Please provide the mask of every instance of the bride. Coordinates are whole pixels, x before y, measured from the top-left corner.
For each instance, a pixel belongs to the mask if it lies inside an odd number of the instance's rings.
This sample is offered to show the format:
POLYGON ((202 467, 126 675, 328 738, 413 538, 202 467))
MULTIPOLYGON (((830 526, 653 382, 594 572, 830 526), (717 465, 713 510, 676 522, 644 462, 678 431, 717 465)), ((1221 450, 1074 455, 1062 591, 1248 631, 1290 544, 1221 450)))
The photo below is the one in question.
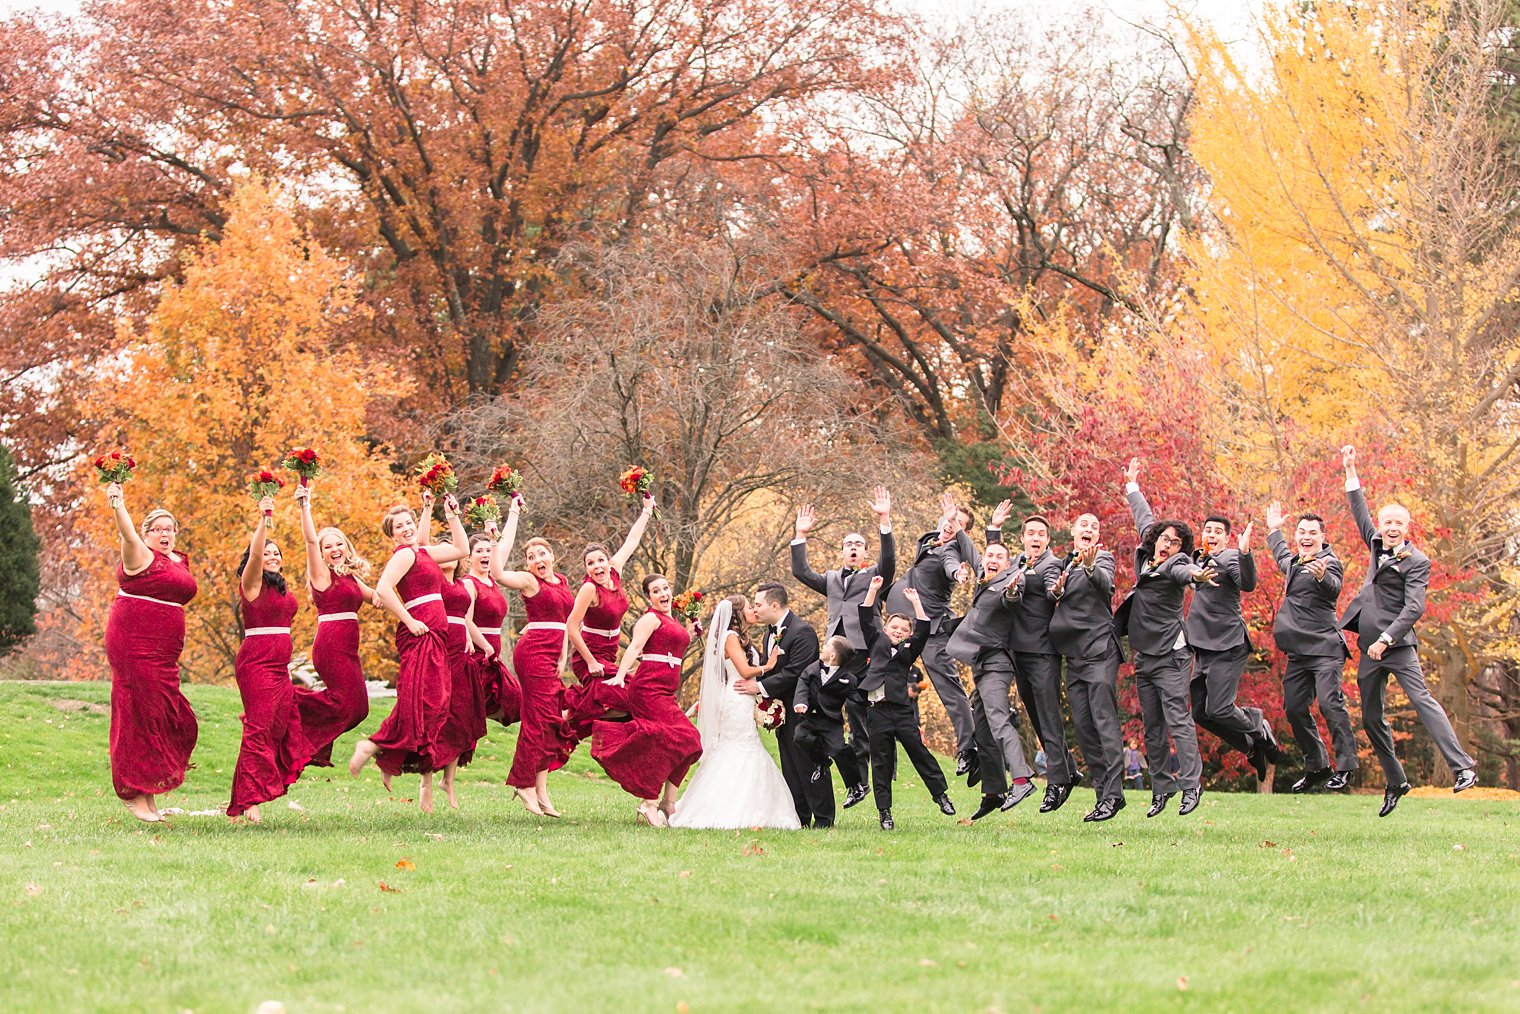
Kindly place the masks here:
POLYGON ((669 821, 671 827, 725 829, 760 827, 795 829, 800 827, 792 796, 775 761, 762 744, 754 718, 754 698, 733 691, 733 679, 762 675, 776 665, 779 654, 774 651, 763 667, 742 630, 749 603, 743 595, 734 595, 718 603, 706 641, 699 700, 698 725, 703 746, 702 760, 669 821))

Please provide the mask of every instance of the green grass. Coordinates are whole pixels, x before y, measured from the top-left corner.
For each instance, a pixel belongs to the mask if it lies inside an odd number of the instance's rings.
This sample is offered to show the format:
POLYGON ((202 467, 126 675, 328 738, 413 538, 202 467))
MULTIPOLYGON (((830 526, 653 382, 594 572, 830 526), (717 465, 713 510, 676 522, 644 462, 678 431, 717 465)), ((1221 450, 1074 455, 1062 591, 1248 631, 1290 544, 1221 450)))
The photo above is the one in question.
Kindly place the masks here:
MULTIPOLYGON (((870 803, 851 809, 831 832, 686 832, 635 827, 632 803, 582 755, 550 782, 565 821, 531 821, 504 789, 511 737, 492 739, 462 777, 463 809, 427 817, 406 803, 418 780, 402 778, 388 800, 372 767, 360 781, 310 771, 289 796, 304 809, 268 804, 263 827, 231 826, 221 817, 181 817, 162 829, 132 822, 109 789, 105 714, 59 710, 58 701, 105 702, 105 685, 0 684, 0 1010, 250 1011, 267 999, 295 1011, 610 1010, 624 1011, 881 1010, 1470 1010, 1520 1007, 1520 808, 1513 802, 1407 798, 1393 819, 1376 819, 1377 798, 1207 794, 1198 815, 1144 819, 1141 793, 1115 822, 1082 825, 1089 792, 1055 815, 1038 815, 1033 802, 970 827, 940 816, 914 781, 897 783, 897 833, 878 832, 870 803)), ((225 802, 237 745, 237 694, 225 688, 191 688, 202 727, 195 772, 165 804, 200 810, 225 802)), ((977 797, 963 786, 951 792, 967 812, 977 797)))

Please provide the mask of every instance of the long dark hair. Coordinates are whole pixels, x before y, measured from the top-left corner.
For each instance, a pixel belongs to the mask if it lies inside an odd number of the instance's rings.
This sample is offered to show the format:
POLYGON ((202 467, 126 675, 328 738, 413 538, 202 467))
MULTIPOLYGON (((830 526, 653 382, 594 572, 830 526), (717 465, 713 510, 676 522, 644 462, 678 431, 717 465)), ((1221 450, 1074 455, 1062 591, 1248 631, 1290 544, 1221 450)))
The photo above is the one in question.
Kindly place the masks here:
POLYGON ((1195 539, 1193 531, 1186 522, 1174 519, 1164 519, 1153 523, 1146 531, 1140 546, 1146 558, 1155 558, 1156 542, 1159 535, 1168 528, 1174 529, 1181 541, 1179 552, 1191 557, 1195 547, 1195 539))
MULTIPOLYGON (((272 588, 282 595, 287 593, 287 583, 282 573, 264 570, 262 574, 264 586, 272 588)), ((249 562, 250 550, 245 548, 237 568, 237 574, 241 575, 249 562)))
POLYGON ((734 594, 727 597, 726 601, 730 604, 732 611, 728 629, 737 633, 741 646, 747 655, 752 653, 754 647, 745 628, 744 611, 749 605, 749 599, 742 594, 734 594))

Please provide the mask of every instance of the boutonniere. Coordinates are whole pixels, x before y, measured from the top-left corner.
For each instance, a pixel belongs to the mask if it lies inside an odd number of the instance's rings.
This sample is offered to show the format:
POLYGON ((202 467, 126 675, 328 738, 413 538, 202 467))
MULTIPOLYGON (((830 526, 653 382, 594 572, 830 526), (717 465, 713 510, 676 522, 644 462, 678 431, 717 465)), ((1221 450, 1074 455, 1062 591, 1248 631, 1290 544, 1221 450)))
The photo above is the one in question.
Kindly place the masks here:
POLYGON ((1397 561, 1403 561, 1409 559, 1412 555, 1412 550, 1406 542, 1398 551, 1393 554, 1393 558, 1397 561))

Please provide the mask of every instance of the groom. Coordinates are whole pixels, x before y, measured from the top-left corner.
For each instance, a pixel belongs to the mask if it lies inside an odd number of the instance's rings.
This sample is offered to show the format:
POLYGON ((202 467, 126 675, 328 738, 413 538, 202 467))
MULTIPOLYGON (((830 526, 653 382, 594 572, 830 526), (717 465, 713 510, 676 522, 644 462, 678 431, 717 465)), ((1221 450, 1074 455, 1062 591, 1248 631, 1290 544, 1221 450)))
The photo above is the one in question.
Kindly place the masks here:
POLYGON ((785 587, 777 582, 767 582, 758 587, 754 601, 757 618, 768 626, 761 653, 768 658, 774 645, 781 653, 779 668, 761 679, 738 679, 733 685, 737 692, 766 699, 775 698, 783 702, 788 720, 775 730, 782 774, 791 792, 801 827, 829 827, 833 825, 833 795, 831 782, 822 778, 815 783, 810 777, 815 764, 795 744, 794 703, 798 681, 807 670, 819 662, 819 640, 813 628, 790 611, 785 587))

